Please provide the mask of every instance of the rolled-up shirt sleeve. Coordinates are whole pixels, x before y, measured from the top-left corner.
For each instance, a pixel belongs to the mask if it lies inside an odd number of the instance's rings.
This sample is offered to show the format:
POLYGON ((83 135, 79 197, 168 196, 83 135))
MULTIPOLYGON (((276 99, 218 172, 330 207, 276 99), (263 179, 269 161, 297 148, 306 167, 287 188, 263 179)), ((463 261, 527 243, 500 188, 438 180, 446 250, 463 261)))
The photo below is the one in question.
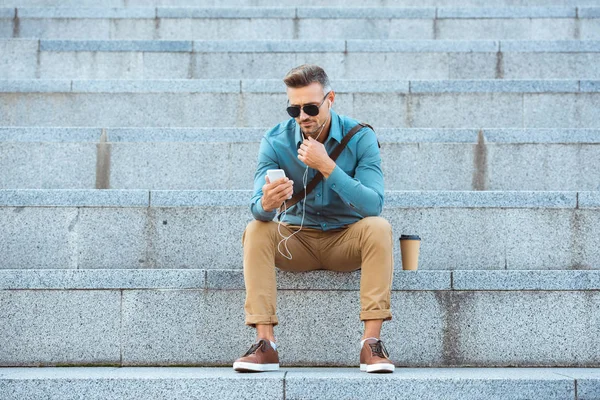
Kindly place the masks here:
POLYGON ((368 130, 358 139, 357 146, 357 153, 358 163, 356 168, 354 177, 349 176, 343 169, 337 166, 326 180, 327 186, 336 192, 343 201, 364 217, 371 216, 377 216, 381 214, 383 208, 384 198, 384 185, 383 174, 381 168, 381 158, 378 143, 375 133, 367 127, 363 130, 368 130))
POLYGON ((263 209, 261 200, 263 196, 262 187, 266 182, 265 177, 268 169, 279 169, 276 153, 266 137, 265 135, 261 141, 258 158, 258 162, 254 177, 253 194, 250 206, 251 211, 255 219, 262 221, 272 221, 276 215, 276 210, 270 211, 266 211, 263 209))

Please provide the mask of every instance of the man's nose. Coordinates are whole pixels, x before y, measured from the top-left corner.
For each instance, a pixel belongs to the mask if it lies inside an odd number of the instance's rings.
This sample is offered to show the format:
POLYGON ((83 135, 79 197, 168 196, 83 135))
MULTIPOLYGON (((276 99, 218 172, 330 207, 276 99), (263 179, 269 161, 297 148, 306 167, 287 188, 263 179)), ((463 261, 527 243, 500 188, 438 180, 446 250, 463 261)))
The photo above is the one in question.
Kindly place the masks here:
POLYGON ((299 117, 302 121, 306 120, 310 118, 310 116, 304 112, 303 108, 300 108, 300 113, 299 117))

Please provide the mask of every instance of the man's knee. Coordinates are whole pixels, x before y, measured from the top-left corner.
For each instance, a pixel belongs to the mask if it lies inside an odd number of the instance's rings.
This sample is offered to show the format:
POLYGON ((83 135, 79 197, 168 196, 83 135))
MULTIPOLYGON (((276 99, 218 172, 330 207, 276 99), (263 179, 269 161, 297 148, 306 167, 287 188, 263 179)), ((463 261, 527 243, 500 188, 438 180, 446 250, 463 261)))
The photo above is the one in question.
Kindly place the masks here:
POLYGON ((247 241, 245 240, 254 239, 265 239, 270 238, 271 234, 273 231, 273 227, 277 225, 275 222, 271 221, 266 222, 257 220, 252 220, 246 227, 242 236, 242 245, 247 241))
POLYGON ((382 239, 392 237, 392 228, 390 223, 384 218, 376 216, 378 217, 368 217, 364 218, 360 221, 363 226, 363 230, 370 234, 370 236, 378 237, 382 239))

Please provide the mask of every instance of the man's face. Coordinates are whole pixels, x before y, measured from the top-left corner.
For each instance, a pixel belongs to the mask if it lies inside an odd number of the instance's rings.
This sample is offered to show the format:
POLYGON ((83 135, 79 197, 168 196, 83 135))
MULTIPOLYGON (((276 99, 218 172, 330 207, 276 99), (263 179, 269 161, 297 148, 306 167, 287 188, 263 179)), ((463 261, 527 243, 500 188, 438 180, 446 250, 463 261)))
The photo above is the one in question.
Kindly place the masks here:
POLYGON ((300 125, 301 129, 306 135, 313 136, 317 136, 322 126, 328 119, 330 114, 329 110, 335 96, 334 92, 330 92, 326 99, 323 101, 325 95, 324 90, 321 84, 316 81, 307 86, 299 88, 286 88, 290 106, 304 106, 309 104, 313 104, 317 106, 321 105, 319 108, 319 114, 315 116, 310 116, 306 114, 302 108, 300 108, 300 115, 294 119, 300 125))

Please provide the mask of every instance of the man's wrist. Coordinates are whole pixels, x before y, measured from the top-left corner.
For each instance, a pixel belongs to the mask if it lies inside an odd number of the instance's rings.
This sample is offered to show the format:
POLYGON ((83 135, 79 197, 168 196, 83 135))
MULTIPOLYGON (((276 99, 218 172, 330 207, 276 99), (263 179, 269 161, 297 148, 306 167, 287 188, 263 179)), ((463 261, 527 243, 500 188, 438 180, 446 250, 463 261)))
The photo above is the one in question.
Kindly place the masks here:
POLYGON ((261 209, 265 212, 267 213, 271 213, 276 209, 269 210, 264 207, 264 203, 263 202, 264 197, 265 196, 261 197, 259 202, 260 204, 261 209))
POLYGON ((326 179, 329 177, 337 165, 330 157, 325 167, 323 167, 320 171, 321 173, 324 177, 326 179))

